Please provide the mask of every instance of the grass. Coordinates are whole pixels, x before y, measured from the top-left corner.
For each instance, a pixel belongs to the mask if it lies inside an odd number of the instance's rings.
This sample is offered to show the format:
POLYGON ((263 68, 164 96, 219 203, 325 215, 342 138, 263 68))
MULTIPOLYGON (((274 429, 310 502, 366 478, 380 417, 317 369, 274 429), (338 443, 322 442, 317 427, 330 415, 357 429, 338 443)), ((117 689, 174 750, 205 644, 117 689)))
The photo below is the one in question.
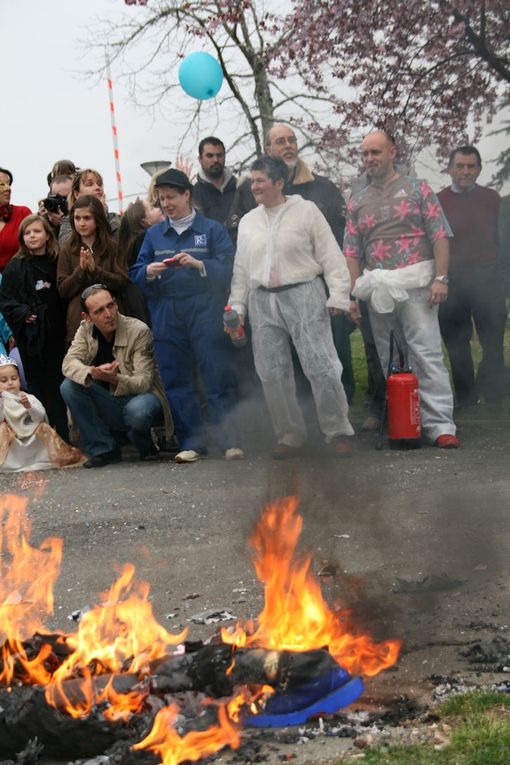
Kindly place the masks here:
MULTIPOLYGON (((355 390, 353 404, 356 408, 362 408, 364 396, 367 385, 367 372, 365 355, 361 333, 358 329, 350 335, 353 370, 355 379, 355 390)), ((471 346, 476 371, 482 356, 481 349, 476 333, 474 331, 471 346)), ((508 368, 510 365, 510 318, 508 318, 504 341, 504 347, 505 363, 508 368)), ((448 369, 450 368, 449 364, 448 355, 443 345, 444 358, 448 369)), ((510 764, 510 755, 508 762, 510 764)))
MULTIPOLYGON (((433 744, 423 744, 387 746, 381 746, 365 752, 362 762, 367 765, 510 765, 510 695, 494 692, 471 692, 464 695, 454 696, 436 710, 442 722, 448 726, 450 741, 440 750, 435 749, 433 744)), ((347 765, 359 764, 359 758, 349 757, 343 762, 347 765)))

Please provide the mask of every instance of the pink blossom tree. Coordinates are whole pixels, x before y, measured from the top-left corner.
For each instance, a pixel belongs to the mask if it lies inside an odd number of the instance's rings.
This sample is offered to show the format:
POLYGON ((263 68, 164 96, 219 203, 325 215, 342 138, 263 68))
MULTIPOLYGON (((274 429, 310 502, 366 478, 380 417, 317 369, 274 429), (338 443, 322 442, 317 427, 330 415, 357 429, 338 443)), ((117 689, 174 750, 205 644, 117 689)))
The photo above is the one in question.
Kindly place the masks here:
MULTIPOLYGON (((409 156, 429 145, 445 156, 452 145, 478 139, 484 125, 494 117, 500 102, 510 91, 510 6, 508 0, 320 0, 288 0, 288 14, 270 13, 271 3, 252 0, 124 0, 127 5, 145 6, 144 15, 124 28, 111 30, 110 46, 120 54, 143 40, 152 39, 152 55, 139 66, 155 68, 160 57, 174 52, 174 63, 192 47, 193 41, 206 41, 220 62, 229 91, 220 105, 228 101, 237 103, 241 127, 236 144, 247 144, 246 160, 263 149, 263 134, 275 120, 291 119, 304 136, 304 143, 313 144, 332 174, 341 161, 353 157, 360 133, 379 125, 393 132, 409 156)), ((169 93, 168 67, 155 72, 157 98, 165 98, 169 93)))
POLYGON ((351 0, 293 0, 295 10, 289 22, 293 31, 288 46, 281 54, 282 68, 295 64, 308 87, 315 87, 319 93, 331 91, 331 79, 348 88, 348 94, 337 99, 334 124, 323 133, 326 140, 333 144, 348 131, 383 126, 404 142, 411 153, 426 146, 436 145, 440 154, 446 155, 450 147, 468 139, 477 140, 484 124, 494 116, 500 98, 510 90, 510 4, 504 0, 351 0))

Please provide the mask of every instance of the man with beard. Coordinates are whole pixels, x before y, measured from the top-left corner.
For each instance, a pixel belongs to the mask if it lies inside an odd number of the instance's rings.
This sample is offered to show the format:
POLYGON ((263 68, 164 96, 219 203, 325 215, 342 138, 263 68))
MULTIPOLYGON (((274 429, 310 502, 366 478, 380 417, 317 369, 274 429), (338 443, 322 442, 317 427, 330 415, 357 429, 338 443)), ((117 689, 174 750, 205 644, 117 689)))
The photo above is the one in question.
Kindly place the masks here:
POLYGON ((213 219, 225 225, 236 190, 236 179, 232 172, 225 165, 225 146, 221 140, 213 136, 208 136, 200 141, 199 148, 199 158, 200 168, 198 172, 197 180, 193 188, 193 198, 195 203, 199 208, 204 217, 213 219))
MULTIPOLYGON (((282 159, 288 167, 289 175, 285 189, 287 195, 298 194, 305 199, 312 201, 317 205, 328 222, 338 244, 342 246, 345 223, 344 211, 345 203, 341 193, 332 181, 311 171, 304 161, 299 156, 296 133, 289 126, 282 123, 276 123, 268 132, 266 136, 265 147, 267 155, 282 159)), ((236 236, 239 222, 243 215, 257 206, 251 190, 251 179, 247 178, 239 184, 229 217, 226 225, 232 235, 236 236)))

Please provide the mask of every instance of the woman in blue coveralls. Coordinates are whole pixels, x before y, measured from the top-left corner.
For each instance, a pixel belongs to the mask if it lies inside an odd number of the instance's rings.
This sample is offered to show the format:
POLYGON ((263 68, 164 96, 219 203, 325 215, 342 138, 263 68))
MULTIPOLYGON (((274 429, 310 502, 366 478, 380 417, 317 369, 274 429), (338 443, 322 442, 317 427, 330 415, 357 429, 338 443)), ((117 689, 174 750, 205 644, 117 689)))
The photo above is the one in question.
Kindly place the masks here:
POLYGON ((204 218, 192 206, 192 185, 184 172, 171 168, 158 176, 155 183, 165 220, 148 229, 135 264, 130 268, 129 275, 145 296, 150 313, 158 362, 174 419, 175 429, 181 450, 175 457, 176 463, 194 462, 206 454, 207 447, 196 383, 197 366, 205 391, 208 411, 217 444, 223 450, 226 459, 241 459, 245 456, 239 447, 238 436, 233 420, 233 409, 236 403, 235 382, 230 370, 228 341, 223 331, 223 309, 231 280, 234 256, 234 248, 226 229, 216 221, 204 218))

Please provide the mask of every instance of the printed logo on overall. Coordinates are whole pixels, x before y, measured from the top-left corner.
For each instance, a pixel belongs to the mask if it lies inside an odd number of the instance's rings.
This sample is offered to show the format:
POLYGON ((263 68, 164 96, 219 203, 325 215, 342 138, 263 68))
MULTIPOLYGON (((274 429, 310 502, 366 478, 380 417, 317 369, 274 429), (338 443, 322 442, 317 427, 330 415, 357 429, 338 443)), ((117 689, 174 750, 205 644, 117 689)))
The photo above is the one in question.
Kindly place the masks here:
POLYGON ((207 236, 206 234, 202 234, 200 235, 195 235, 194 239, 195 241, 195 246, 203 246, 207 245, 207 236))

